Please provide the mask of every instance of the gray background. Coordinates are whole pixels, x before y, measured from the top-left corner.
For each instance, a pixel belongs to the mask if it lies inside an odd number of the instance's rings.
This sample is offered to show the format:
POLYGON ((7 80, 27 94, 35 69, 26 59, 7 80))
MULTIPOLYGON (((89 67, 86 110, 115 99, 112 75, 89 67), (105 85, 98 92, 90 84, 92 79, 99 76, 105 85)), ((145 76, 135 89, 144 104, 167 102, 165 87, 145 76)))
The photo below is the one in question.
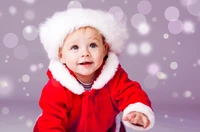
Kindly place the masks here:
MULTIPOLYGON (((46 72, 48 67, 49 61, 46 53, 40 43, 37 30, 39 24, 52 15, 55 11, 62 11, 68 8, 79 7, 105 10, 115 14, 117 18, 122 20, 127 23, 130 36, 120 57, 120 62, 129 75, 132 80, 137 80, 148 94, 152 102, 156 117, 156 126, 149 132, 200 132, 200 114, 200 42, 200 0, 132 0, 79 0, 71 2, 68 0, 0 0, 0 93, 0 132, 10 132, 14 131, 21 132, 31 132, 35 122, 41 111, 38 106, 38 102, 41 91, 47 80, 46 72), (141 34, 134 25, 139 19, 133 19, 138 12, 146 18, 146 22, 149 26, 150 30, 147 34, 141 34), (173 24, 178 21, 175 19, 171 21, 166 18, 175 17, 183 24, 188 21, 192 23, 194 27, 192 30, 187 30, 189 26, 183 26, 180 30, 179 25, 173 24), (146 56, 140 49, 143 42, 148 42, 151 47, 150 53, 146 47, 146 56), (169 11, 171 6, 175 7, 179 12, 179 17, 176 17, 176 11, 169 11), (163 79, 157 76, 159 71, 163 73, 168 77, 163 79), (173 62, 178 65, 174 67, 173 62), (137 53, 134 47, 138 48, 137 53), (168 38, 163 37, 168 34, 168 38), (131 49, 130 44, 134 44, 131 49)), ((128 132, 132 130, 127 128, 128 132)))

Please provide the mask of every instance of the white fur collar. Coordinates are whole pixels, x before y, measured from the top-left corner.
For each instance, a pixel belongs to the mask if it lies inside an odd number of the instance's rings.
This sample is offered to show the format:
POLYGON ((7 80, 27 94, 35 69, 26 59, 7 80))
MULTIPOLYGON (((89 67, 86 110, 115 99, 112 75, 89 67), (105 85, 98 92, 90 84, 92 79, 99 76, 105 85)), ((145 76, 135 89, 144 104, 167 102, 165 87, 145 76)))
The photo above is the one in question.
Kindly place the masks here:
MULTIPOLYGON (((49 70, 50 70, 53 77, 55 79, 60 82, 61 85, 67 88, 72 92, 79 95, 83 93, 84 91, 84 89, 82 85, 78 82, 75 77, 71 75, 69 71, 60 61, 56 60, 52 60, 50 61, 49 70)), ((93 89, 101 89, 115 74, 117 70, 119 63, 118 57, 117 57, 115 53, 111 52, 108 55, 108 57, 102 69, 101 73, 97 78, 95 82, 93 83, 92 88, 93 89)))

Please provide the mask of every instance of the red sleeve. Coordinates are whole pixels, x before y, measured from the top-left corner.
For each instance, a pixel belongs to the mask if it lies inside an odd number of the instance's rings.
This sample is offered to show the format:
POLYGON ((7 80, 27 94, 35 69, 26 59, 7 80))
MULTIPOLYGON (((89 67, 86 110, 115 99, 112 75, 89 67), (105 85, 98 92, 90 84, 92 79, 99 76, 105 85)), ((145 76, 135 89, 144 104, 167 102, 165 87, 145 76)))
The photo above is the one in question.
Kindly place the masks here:
MULTIPOLYGON (((115 103, 116 108, 121 111, 123 111, 123 117, 127 116, 129 113, 133 111, 140 112, 146 115, 148 118, 150 122, 150 124, 146 129, 146 130, 150 129, 154 126, 155 122, 155 120, 154 113, 151 106, 151 103, 148 96, 145 92, 141 87, 139 83, 135 81, 130 80, 128 77, 127 73, 122 69, 120 65, 119 66, 117 72, 114 77, 113 79, 112 86, 112 90, 110 90, 115 92, 112 92, 112 97, 115 103)), ((123 121, 123 122, 126 126, 131 128, 135 130, 143 130, 144 128, 132 124, 126 121, 123 121)))
POLYGON ((38 119, 35 125, 33 132, 65 132, 65 128, 68 121, 66 114, 68 112, 69 108, 66 104, 67 98, 65 90, 65 88, 64 88, 60 85, 53 79, 51 79, 46 85, 43 89, 42 92, 40 99, 39 104, 42 110, 42 114, 41 115, 38 119))
POLYGON ((111 87, 115 89, 116 90, 111 90, 115 92, 113 94, 115 97, 115 99, 117 107, 120 111, 123 111, 129 104, 133 104, 139 102, 140 102, 150 107, 151 107, 151 103, 149 99, 147 94, 143 91, 139 83, 135 81, 133 81, 129 79, 127 74, 121 66, 119 65, 117 72, 114 77, 113 80, 112 85, 115 85, 111 87))

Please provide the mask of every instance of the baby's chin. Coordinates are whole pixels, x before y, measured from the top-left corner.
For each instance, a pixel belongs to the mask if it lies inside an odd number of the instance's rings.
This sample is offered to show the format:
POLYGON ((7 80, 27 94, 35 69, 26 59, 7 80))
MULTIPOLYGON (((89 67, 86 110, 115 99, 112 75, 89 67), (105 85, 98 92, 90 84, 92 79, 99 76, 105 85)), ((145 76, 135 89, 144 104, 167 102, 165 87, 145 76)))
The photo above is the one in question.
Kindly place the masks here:
POLYGON ((95 74, 95 70, 94 72, 80 72, 78 73, 80 76, 89 77, 94 75, 95 74))
POLYGON ((80 76, 86 77, 90 77, 94 75, 96 70, 85 71, 81 70, 82 71, 78 71, 74 73, 80 76))

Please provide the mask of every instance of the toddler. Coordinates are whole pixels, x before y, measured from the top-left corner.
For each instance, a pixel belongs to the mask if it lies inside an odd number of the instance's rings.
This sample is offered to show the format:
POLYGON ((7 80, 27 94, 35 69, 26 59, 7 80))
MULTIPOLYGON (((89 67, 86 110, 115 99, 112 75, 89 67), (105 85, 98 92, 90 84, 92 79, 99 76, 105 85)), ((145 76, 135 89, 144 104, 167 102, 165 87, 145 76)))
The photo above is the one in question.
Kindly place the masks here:
POLYGON ((138 82, 130 80, 127 74, 120 65, 118 56, 121 51, 125 41, 128 37, 127 29, 125 24, 115 19, 115 17, 109 13, 104 11, 89 9, 71 9, 64 11, 55 13, 53 16, 40 25, 39 34, 41 41, 47 53, 50 60, 49 68, 47 74, 49 79, 42 91, 39 103, 42 110, 42 113, 37 120, 33 131, 36 132, 118 132, 116 131, 125 132, 125 128, 124 125, 135 130, 146 130, 151 129, 154 125, 155 119, 150 100, 145 92, 141 88, 138 82), (120 119, 119 113, 123 111, 122 119, 120 119))

